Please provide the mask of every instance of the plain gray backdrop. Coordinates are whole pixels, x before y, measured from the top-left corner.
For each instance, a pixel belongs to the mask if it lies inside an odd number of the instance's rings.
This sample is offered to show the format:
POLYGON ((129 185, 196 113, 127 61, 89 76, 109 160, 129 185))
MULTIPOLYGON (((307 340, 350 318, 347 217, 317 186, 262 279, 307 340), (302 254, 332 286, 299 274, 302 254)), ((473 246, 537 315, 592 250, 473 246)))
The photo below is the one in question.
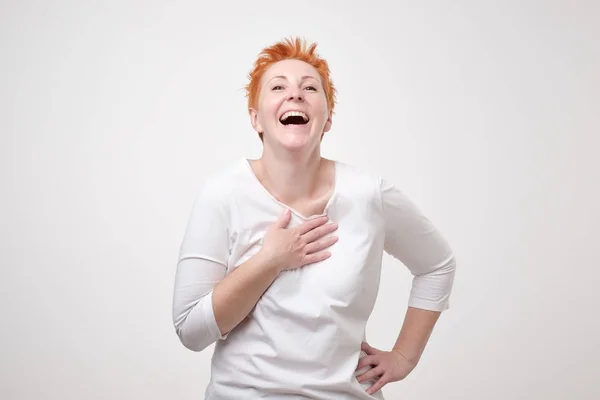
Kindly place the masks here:
MULTIPOLYGON (((55 1, 2 1, 0 11, 0 269, 0 398, 7 400, 201 399, 210 374, 211 347, 197 354, 180 345, 171 322, 172 289, 178 251, 195 194, 206 177, 242 157, 258 157, 262 146, 249 121, 242 87, 260 49, 293 34, 319 43, 319 53, 328 60, 340 95, 332 128, 323 141, 323 156, 347 162, 396 183, 430 217, 452 244, 459 262, 451 307, 441 318, 419 365, 406 380, 385 386, 386 399, 558 400, 599 398, 600 329, 598 324, 599 282, 600 165, 597 156, 600 145, 600 5, 593 1, 291 1, 116 1, 90 2, 59 0, 55 1)), ((371 345, 390 350, 402 324, 411 282, 407 268, 386 255, 380 294, 367 331, 371 345)))

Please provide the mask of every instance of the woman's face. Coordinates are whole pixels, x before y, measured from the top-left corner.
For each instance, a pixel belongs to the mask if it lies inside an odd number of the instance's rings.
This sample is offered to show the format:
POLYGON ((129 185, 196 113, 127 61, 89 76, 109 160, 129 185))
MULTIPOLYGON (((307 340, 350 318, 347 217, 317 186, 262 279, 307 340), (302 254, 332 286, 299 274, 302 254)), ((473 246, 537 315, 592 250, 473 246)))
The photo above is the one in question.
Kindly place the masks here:
POLYGON ((257 132, 262 132, 265 145, 279 146, 292 150, 311 148, 320 144, 322 134, 330 130, 331 126, 331 114, 327 107, 327 103, 320 76, 316 69, 309 64, 298 60, 283 60, 272 65, 263 75, 258 103, 258 109, 250 111, 252 125, 257 132))

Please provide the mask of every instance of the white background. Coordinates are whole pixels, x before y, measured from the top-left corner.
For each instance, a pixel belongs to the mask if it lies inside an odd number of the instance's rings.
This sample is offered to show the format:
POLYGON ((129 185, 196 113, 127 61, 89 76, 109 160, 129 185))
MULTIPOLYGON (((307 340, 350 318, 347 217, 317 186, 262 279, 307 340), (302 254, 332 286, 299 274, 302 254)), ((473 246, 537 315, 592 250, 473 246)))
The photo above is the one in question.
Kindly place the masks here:
MULTIPOLYGON (((180 345, 171 322, 172 289, 178 250, 194 197, 204 178, 241 157, 258 157, 262 147, 248 120, 243 88, 255 57, 262 48, 292 34, 319 42, 319 52, 329 61, 340 96, 332 131, 324 137, 323 154, 392 180, 422 208, 451 242, 460 262, 450 309, 441 317, 419 366, 406 380, 385 386, 386 398, 392 399, 597 399, 600 394, 599 262, 600 164, 596 157, 600 147, 600 5, 592 1, 465 1, 395 2, 301 1, 208 2, 100 1, 2 1, 0 11, 0 258, 0 399, 201 399, 209 377, 212 348, 197 354, 180 345)), ((402 324, 411 281, 405 267, 386 256, 380 295, 367 330, 372 346, 391 348, 402 324)))

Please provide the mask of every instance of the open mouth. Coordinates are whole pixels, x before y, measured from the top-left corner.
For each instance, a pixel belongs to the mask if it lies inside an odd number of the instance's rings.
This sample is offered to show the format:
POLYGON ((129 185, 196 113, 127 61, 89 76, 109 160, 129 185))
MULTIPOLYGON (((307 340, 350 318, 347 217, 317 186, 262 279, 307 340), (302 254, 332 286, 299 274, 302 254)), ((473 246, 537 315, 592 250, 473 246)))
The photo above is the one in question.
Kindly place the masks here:
POLYGON ((309 122, 309 118, 305 113, 297 111, 288 111, 281 116, 279 120, 284 125, 304 125, 309 122))

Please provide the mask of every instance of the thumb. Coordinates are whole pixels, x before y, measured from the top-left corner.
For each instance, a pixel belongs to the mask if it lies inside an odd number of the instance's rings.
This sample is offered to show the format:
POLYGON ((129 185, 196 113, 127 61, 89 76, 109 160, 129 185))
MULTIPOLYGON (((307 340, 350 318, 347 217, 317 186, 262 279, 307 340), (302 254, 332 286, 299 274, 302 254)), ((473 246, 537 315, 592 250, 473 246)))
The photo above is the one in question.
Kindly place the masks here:
POLYGON ((365 351, 368 355, 373 355, 377 353, 377 349, 376 349, 371 346, 366 342, 362 342, 361 346, 361 350, 365 351))
POLYGON ((282 215, 279 218, 276 223, 277 227, 282 229, 287 227, 290 221, 291 217, 291 213, 289 209, 286 209, 282 215))

